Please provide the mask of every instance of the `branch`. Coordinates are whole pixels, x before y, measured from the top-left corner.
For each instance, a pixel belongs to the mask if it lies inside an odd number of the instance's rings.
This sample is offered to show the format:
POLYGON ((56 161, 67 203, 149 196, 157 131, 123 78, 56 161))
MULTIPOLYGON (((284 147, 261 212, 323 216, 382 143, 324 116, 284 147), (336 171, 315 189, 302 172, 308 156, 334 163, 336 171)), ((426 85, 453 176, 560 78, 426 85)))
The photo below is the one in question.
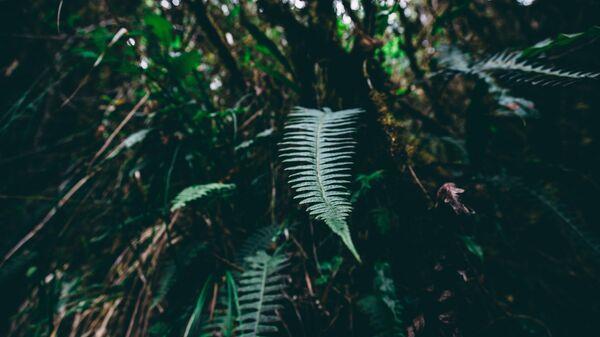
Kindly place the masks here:
POLYGON ((202 0, 197 0, 190 3, 194 12, 198 22, 211 44, 217 49, 217 53, 224 65, 229 71, 231 79, 235 85, 242 89, 246 89, 246 85, 243 74, 239 68, 235 59, 227 46, 222 34, 218 27, 211 16, 202 0))
POLYGON ((403 28, 403 35, 404 43, 400 48, 404 50, 409 61, 409 65, 414 75, 417 82, 421 83, 421 86, 437 118, 444 123, 450 122, 448 118, 445 116, 444 111, 438 102, 437 98, 431 85, 427 78, 425 76, 425 72, 420 67, 416 58, 416 48, 413 43, 414 31, 414 26, 405 15, 403 8, 399 8, 398 11, 399 18, 403 28))
POLYGON ((359 19, 354 11, 352 10, 350 2, 347 0, 342 0, 342 3, 344 7, 346 13, 351 19, 357 29, 362 31, 363 27, 362 23, 359 19))
POLYGON ((314 65, 315 53, 319 52, 318 48, 313 48, 315 36, 311 36, 308 28, 298 21, 287 5, 277 0, 258 0, 257 5, 260 16, 268 23, 275 26, 281 26, 283 29, 290 48, 290 55, 289 55, 295 76, 295 80, 299 83, 301 89, 300 94, 300 103, 307 106, 315 106, 316 102, 315 98, 316 96, 313 84, 315 82, 314 65))
POLYGON ((285 69, 295 77, 294 72, 288 60, 287 59, 272 40, 268 38, 266 34, 258 28, 255 24, 251 22, 242 6, 241 5, 240 18, 241 23, 258 43, 266 47, 275 57, 283 66, 285 69))
POLYGON ((363 25, 366 34, 372 36, 375 32, 375 19, 377 10, 376 6, 372 0, 362 0, 362 4, 364 12, 363 25))
POLYGON ((286 33, 291 40, 295 40, 303 37, 307 32, 307 28, 298 21, 289 8, 285 7, 285 4, 278 1, 268 0, 258 0, 257 4, 267 22, 283 27, 286 33))
POLYGON ((328 46, 338 46, 337 31, 337 17, 331 0, 317 0, 313 2, 309 2, 309 24, 312 33, 317 34, 319 38, 318 41, 323 41, 328 46))

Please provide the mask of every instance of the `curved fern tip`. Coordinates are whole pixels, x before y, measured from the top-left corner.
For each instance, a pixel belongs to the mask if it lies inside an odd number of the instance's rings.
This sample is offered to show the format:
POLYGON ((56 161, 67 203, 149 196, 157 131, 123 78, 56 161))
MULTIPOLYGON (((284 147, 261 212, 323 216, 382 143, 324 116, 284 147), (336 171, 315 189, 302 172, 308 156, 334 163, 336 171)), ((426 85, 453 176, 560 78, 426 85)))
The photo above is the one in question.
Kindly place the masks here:
POLYGON ((362 260, 355 247, 349 235, 348 236, 347 238, 343 237, 342 238, 343 241, 348 248, 351 252, 357 261, 362 264, 362 260))

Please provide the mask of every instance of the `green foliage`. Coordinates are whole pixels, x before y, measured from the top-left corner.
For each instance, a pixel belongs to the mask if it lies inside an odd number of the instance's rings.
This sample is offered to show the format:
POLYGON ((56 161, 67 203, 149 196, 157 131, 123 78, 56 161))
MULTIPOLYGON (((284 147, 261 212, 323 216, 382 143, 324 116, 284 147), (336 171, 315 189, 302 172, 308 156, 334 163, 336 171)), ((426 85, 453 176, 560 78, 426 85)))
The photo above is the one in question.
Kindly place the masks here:
POLYGON ((197 334, 201 331, 202 315, 203 309, 209 295, 210 287, 212 278, 209 278, 204 284, 201 290, 197 300, 193 311, 189 319, 184 332, 183 337, 188 337, 193 336, 197 334))
POLYGON ((379 207, 372 210, 371 212, 377 229, 380 234, 383 235, 389 234, 392 228, 392 220, 396 215, 392 210, 385 207, 379 207))
POLYGON ((400 302, 397 296, 394 282, 390 275, 390 266, 386 263, 377 263, 374 268, 375 272, 374 285, 374 293, 365 297, 358 301, 358 308, 367 316, 374 331, 374 336, 379 337, 405 336, 403 324, 403 315, 404 307, 400 302))
POLYGON ((318 278, 316 279, 315 283, 318 285, 324 285, 328 283, 333 276, 337 273, 341 266, 343 262, 343 258, 340 256, 335 256, 329 261, 324 261, 318 265, 320 274, 318 278))
POLYGON ((231 191, 236 188, 234 184, 212 183, 207 184, 191 186, 183 190, 173 199, 172 203, 171 212, 173 212, 179 209, 184 207, 191 202, 205 197, 209 195, 217 194, 231 191))
POLYGON ((224 282, 213 282, 212 277, 209 277, 203 286, 195 305, 194 310, 189 319, 184 332, 184 337, 196 336, 203 337, 218 336, 229 337, 233 336, 236 320, 239 315, 239 307, 237 293, 237 286, 234 277, 230 272, 226 272, 224 278, 224 282), (218 294, 212 294, 218 296, 218 299, 213 299, 215 302, 213 307, 209 309, 207 305, 211 290, 218 286, 220 290, 218 294))
POLYGON ((153 34, 157 37, 161 44, 161 45, 169 47, 173 40, 173 27, 171 23, 164 17, 160 15, 154 14, 149 14, 144 17, 144 22, 151 30, 153 34))
POLYGON ((355 132, 355 122, 362 109, 345 110, 334 112, 328 109, 322 110, 309 109, 299 107, 289 114, 285 135, 281 147, 281 157, 287 166, 286 170, 291 172, 289 181, 296 193, 295 199, 299 199, 301 205, 308 205, 307 211, 316 218, 325 222, 342 240, 359 262, 360 258, 354 246, 346 220, 352 209, 347 188, 352 156, 355 143, 351 135, 355 132))
POLYGON ((523 57, 533 57, 540 56, 545 53, 556 50, 562 50, 571 48, 582 43, 593 41, 600 37, 600 26, 594 26, 583 32, 568 34, 558 34, 555 39, 550 38, 543 40, 531 47, 524 49, 522 53, 523 57))
POLYGON ((279 250, 271 255, 267 254, 263 249, 254 255, 246 258, 245 260, 248 267, 240 277, 239 285, 239 293, 240 315, 238 319, 239 324, 236 330, 238 337, 254 337, 263 336, 269 333, 277 332, 278 330, 274 324, 280 320, 275 312, 283 307, 279 303, 283 297, 282 291, 285 289, 285 281, 287 276, 281 273, 283 269, 287 266, 287 257, 279 250))
POLYGON ((379 170, 366 174, 358 174, 356 180, 359 185, 359 187, 352 195, 351 199, 353 203, 357 201, 360 197, 366 194, 372 188, 372 184, 382 180, 384 176, 384 170, 379 170))
POLYGON ((461 238, 466 247, 469 252, 476 256, 479 260, 483 261, 484 255, 483 248, 477 243, 473 237, 469 236, 461 236, 461 238))
POLYGON ((212 319, 207 320, 202 327, 202 332, 201 336, 205 337, 216 336, 230 337, 234 335, 236 319, 239 315, 239 306, 237 293, 238 291, 234 276, 228 271, 225 276, 225 286, 220 288, 219 301, 214 311, 212 319))
POLYGON ((200 64, 201 60, 201 54, 197 51, 192 51, 188 52, 184 52, 173 57, 171 61, 172 66, 175 76, 184 77, 195 71, 200 64))

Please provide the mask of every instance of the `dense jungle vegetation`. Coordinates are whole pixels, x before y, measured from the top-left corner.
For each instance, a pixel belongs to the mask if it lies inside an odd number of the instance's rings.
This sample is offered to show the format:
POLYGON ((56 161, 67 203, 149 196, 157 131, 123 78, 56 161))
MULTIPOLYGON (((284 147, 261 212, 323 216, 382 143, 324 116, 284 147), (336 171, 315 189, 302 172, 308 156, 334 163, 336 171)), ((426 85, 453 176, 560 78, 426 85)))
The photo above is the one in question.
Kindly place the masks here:
POLYGON ((600 89, 600 0, 575 0, 0 0, 0 337, 269 337, 392 337, 580 337, 600 335, 600 89))

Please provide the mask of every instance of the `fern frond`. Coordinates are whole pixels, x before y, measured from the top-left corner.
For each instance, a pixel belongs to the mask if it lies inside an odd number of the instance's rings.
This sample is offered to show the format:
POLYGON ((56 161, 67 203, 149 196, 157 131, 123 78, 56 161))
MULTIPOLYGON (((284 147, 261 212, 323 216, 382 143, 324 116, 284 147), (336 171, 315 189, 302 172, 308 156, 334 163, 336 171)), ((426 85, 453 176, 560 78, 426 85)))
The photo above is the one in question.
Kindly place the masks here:
POLYGON ((498 108, 495 115, 502 116, 516 116, 522 118, 538 117, 539 115, 535 108, 534 103, 526 99, 512 95, 510 90, 500 85, 492 75, 484 71, 477 70, 477 63, 472 62, 470 56, 462 52, 457 48, 452 46, 444 45, 439 47, 439 62, 440 66, 444 67, 446 72, 454 73, 455 72, 474 75, 487 86, 488 91, 497 102, 498 108))
POLYGON ((246 262, 248 267, 244 273, 240 276, 238 292, 240 315, 238 319, 239 326, 236 329, 236 335, 240 337, 256 337, 263 336, 264 334, 278 331, 277 327, 272 324, 280 320, 276 315, 275 311, 283 307, 278 303, 283 297, 282 291, 285 287, 285 280, 287 276, 280 273, 287 265, 287 257, 283 254, 277 251, 272 255, 267 254, 263 249, 254 255, 246 258, 246 262))
POLYGON ((352 209, 349 198, 350 194, 347 188, 350 176, 349 172, 354 151, 355 142, 352 136, 356 129, 355 122, 362 109, 351 109, 334 112, 328 109, 320 110, 298 107, 291 112, 285 128, 284 140, 281 144, 281 157, 288 171, 292 171, 289 181, 296 193, 295 199, 299 199, 300 205, 308 205, 307 211, 317 219, 325 222, 342 240, 359 262, 360 258, 354 246, 346 220, 352 209))
POLYGON ((232 184, 214 183, 210 183, 208 184, 191 186, 183 190, 176 196, 172 202, 171 212, 175 211, 186 206, 190 202, 204 197, 210 194, 230 191, 234 189, 236 185, 232 184))
POLYGON ((506 78, 519 82, 525 82, 534 85, 562 85, 566 86, 581 80, 593 80, 600 79, 600 73, 594 72, 570 71, 543 64, 541 59, 536 61, 522 57, 522 52, 519 51, 515 52, 504 52, 498 53, 475 63, 469 67, 469 72, 473 73, 488 72, 503 72, 506 78))

